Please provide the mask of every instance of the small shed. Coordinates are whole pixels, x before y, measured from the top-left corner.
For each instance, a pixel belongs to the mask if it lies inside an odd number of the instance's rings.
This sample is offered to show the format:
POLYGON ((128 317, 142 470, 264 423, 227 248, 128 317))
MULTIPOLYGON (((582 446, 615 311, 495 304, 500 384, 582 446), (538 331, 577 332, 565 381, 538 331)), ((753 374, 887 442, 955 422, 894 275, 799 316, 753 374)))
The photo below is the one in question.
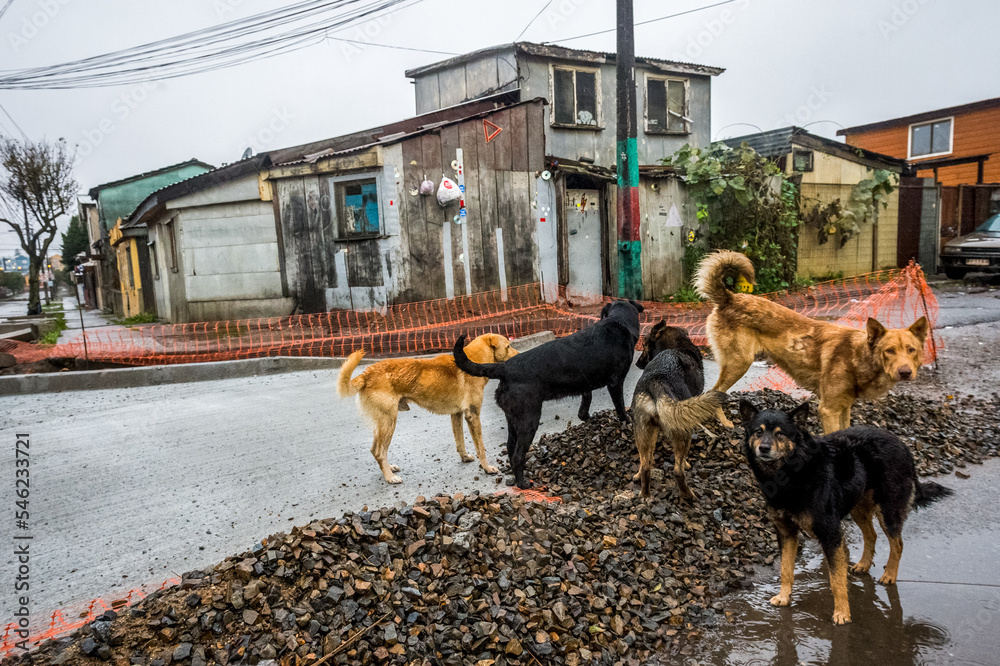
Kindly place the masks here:
MULTIPOLYGON (((871 176, 874 170, 887 170, 899 176, 906 167, 906 161, 852 146, 810 133, 799 127, 791 127, 726 139, 725 143, 733 147, 746 143, 760 154, 775 161, 789 175, 794 176, 800 185, 800 202, 803 212, 817 204, 826 205, 836 200, 848 202, 856 185, 871 176)), ((824 277, 837 274, 851 276, 897 266, 897 243, 899 211, 899 191, 898 187, 886 198, 887 206, 879 209, 876 218, 861 225, 861 230, 842 247, 835 241, 820 243, 818 229, 804 226, 799 229, 797 275, 803 278, 824 277)))

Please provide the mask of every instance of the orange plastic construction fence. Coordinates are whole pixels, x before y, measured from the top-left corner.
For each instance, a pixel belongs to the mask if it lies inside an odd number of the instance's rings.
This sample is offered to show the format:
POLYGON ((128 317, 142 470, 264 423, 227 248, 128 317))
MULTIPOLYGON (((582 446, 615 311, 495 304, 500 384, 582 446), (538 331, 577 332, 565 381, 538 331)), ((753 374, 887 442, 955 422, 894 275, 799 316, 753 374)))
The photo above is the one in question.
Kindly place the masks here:
MULTIPOLYGON (((20 364, 50 357, 86 357, 95 361, 139 366, 231 360, 275 356, 308 356, 341 357, 363 348, 372 358, 449 351, 461 332, 474 336, 489 332, 518 337, 549 330, 560 336, 568 335, 596 321, 606 297, 579 298, 562 287, 550 290, 539 283, 459 297, 391 306, 380 310, 342 311, 273 318, 171 325, 150 325, 102 329, 86 334, 86 351, 82 339, 48 348, 26 343, 0 343, 0 352, 12 353, 20 364)), ((870 315, 890 327, 907 325, 923 314, 935 322, 937 303, 918 266, 911 264, 908 268, 883 271, 819 284, 798 291, 773 293, 765 296, 805 315, 860 327, 870 315)), ((705 319, 711 311, 712 304, 643 302, 643 331, 662 318, 672 325, 685 327, 697 344, 705 344, 705 319)), ((928 340, 927 362, 935 360, 937 340, 928 340)))
MULTIPOLYGON (((120 611, 144 598, 150 590, 168 588, 181 583, 178 578, 170 578, 157 587, 131 590, 125 595, 110 602, 103 599, 96 599, 71 609, 56 610, 52 612, 44 629, 36 630, 34 618, 30 624, 31 634, 26 644, 32 649, 43 641, 67 634, 99 617, 109 610, 120 611)), ((24 639, 17 633, 19 626, 15 623, 10 623, 5 626, 0 639, 0 659, 13 654, 19 654, 23 651, 19 646, 24 639)))

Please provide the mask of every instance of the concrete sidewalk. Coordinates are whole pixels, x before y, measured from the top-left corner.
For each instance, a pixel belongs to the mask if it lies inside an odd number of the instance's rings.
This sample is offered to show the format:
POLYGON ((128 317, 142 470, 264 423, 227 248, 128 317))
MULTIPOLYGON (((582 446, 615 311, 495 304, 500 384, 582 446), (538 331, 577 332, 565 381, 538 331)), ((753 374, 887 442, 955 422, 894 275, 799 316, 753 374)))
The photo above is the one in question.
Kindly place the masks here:
POLYGON ((84 330, 88 332, 113 329, 125 329, 126 327, 113 323, 108 316, 95 309, 86 309, 85 305, 82 310, 83 320, 82 328, 77 299, 74 295, 67 295, 62 297, 62 301, 65 318, 68 329, 62 332, 56 344, 64 344, 75 341, 81 338, 84 330))

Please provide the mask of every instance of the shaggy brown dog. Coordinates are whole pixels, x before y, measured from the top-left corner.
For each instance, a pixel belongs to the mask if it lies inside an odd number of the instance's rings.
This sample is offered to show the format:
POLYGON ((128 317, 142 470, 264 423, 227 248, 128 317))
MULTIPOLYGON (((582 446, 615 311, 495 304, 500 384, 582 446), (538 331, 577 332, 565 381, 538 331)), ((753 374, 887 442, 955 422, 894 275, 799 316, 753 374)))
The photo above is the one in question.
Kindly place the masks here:
MULTIPOLYGON (((457 452, 463 462, 471 462, 475 459, 466 452, 462 422, 464 416, 470 431, 482 469, 492 475, 499 470, 489 465, 482 438, 480 415, 484 391, 488 379, 470 376, 457 368, 452 354, 445 354, 427 359, 412 358, 388 359, 374 364, 352 379, 351 375, 365 353, 362 349, 351 354, 345 362, 338 376, 338 393, 342 397, 358 394, 360 410, 374 423, 374 440, 371 450, 388 484, 402 483, 402 479, 394 473, 400 469, 387 463, 387 452, 395 429, 398 411, 409 411, 409 401, 437 414, 450 414, 457 452)), ((465 349, 466 355, 480 363, 495 363, 505 361, 518 353, 503 335, 485 334, 474 339, 465 349)))
MULTIPOLYGON (((726 392, 747 372, 757 353, 763 351, 800 386, 818 394, 819 414, 825 434, 849 427, 851 408, 856 399, 871 400, 884 396, 898 381, 914 379, 923 361, 923 346, 930 327, 924 316, 906 329, 888 329, 871 317, 864 331, 808 318, 765 298, 728 291, 723 280, 728 275, 742 275, 751 285, 754 281, 754 267, 745 255, 731 251, 718 251, 705 258, 699 266, 694 281, 698 292, 717 306, 707 319, 707 336, 716 359, 720 364, 720 376, 712 390, 726 392)), ((719 409, 719 419, 724 425, 733 426, 719 409)))

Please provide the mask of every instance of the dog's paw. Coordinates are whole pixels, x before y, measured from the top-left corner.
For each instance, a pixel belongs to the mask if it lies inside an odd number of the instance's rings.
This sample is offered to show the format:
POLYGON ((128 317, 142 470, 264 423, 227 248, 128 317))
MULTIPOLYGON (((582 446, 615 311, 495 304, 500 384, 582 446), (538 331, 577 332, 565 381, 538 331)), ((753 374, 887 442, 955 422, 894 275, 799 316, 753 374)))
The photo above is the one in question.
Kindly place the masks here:
POLYGON ((481 468, 488 474, 497 474, 499 471, 498 467, 494 466, 491 466, 487 464, 481 464, 481 468))
POLYGON ((461 460, 464 463, 468 463, 473 462, 477 459, 474 456, 467 454, 460 456, 461 460))
POLYGON ((878 583, 888 586, 889 585, 894 585, 896 582, 896 575, 886 572, 878 579, 878 583))
POLYGON ((851 622, 851 617, 849 611, 837 611, 835 610, 832 617, 833 623, 837 625, 841 625, 846 624, 851 622))
POLYGON ((591 418, 589 412, 581 411, 579 412, 578 413, 578 418, 582 421, 587 421, 591 418))
POLYGON ((395 474, 391 474, 386 477, 386 481, 391 484, 400 484, 403 482, 402 478, 395 474))
POLYGON ((771 605, 778 606, 788 606, 790 603, 790 595, 779 594, 770 598, 771 605))
POLYGON ((719 414, 719 421, 722 426, 730 429, 734 428, 734 424, 723 414, 719 414))
POLYGON ((863 575, 868 574, 871 567, 871 563, 865 563, 862 561, 852 565, 849 569, 850 573, 857 575, 863 575))

